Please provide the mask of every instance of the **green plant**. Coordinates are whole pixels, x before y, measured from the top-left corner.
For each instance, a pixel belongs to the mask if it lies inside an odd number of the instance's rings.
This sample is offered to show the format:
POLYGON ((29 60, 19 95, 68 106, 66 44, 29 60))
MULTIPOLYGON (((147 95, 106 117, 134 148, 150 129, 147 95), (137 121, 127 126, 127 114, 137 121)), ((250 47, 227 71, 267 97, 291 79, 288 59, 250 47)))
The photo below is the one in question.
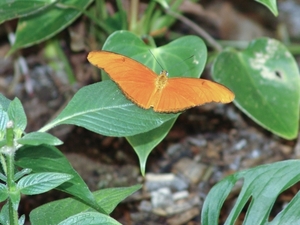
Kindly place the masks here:
MULTIPOLYGON (((125 97, 114 83, 102 74, 103 81, 83 88, 77 92, 63 111, 53 120, 36 132, 25 134, 26 117, 20 101, 15 98, 12 102, 0 94, 0 138, 2 173, 0 178, 3 182, 0 187, 0 201, 8 200, 0 214, 0 223, 23 224, 25 217, 18 218, 17 213, 21 193, 26 195, 42 193, 55 188, 70 194, 75 197, 58 201, 39 207, 31 212, 30 216, 31 224, 66 224, 71 224, 73 220, 81 224, 92 224, 91 221, 104 221, 108 224, 119 224, 109 214, 121 200, 140 188, 140 185, 127 188, 104 189, 92 194, 86 185, 66 159, 54 146, 62 143, 57 138, 45 132, 57 125, 73 124, 103 135, 126 137, 139 157, 142 175, 144 174, 147 157, 155 146, 167 135, 179 114, 161 114, 139 108, 125 97), (16 172, 15 165, 24 169, 16 172)), ((183 1, 177 0, 169 9, 167 1, 160 0, 150 2, 144 15, 138 20, 137 0, 132 2, 129 24, 125 23, 128 14, 122 7, 121 1, 116 1, 119 11, 111 17, 106 14, 104 1, 95 1, 93 7, 88 7, 93 1, 66 0, 62 1, 32 1, 24 2, 20 0, 12 4, 0 3, 0 7, 6 10, 0 17, 0 22, 14 18, 19 18, 15 41, 10 52, 39 43, 52 37, 72 23, 82 12, 97 24, 91 31, 103 44, 103 49, 117 52, 136 59, 158 73, 161 69, 150 54, 149 49, 170 75, 199 77, 205 66, 207 54, 204 42, 196 36, 186 36, 157 48, 154 39, 146 35, 147 45, 139 36, 146 34, 159 34, 177 19, 191 25, 191 22, 176 12, 178 6, 183 1), (192 54, 199 62, 197 67, 188 60, 192 54), (132 32, 119 31, 126 28, 132 32)), ((268 38, 261 38, 252 41, 247 49, 240 51, 230 48, 224 50, 217 42, 210 42, 214 49, 220 49, 213 63, 212 75, 215 80, 227 86, 236 94, 235 105, 256 122, 268 130, 286 139, 294 139, 298 133, 300 86, 299 75, 296 62, 285 46, 278 41, 268 38), (290 112, 287 118, 283 112, 290 112)), ((237 173, 226 178, 213 188, 205 202, 201 218, 203 224, 216 224, 222 204, 237 180, 243 177, 245 181, 241 194, 226 223, 232 224, 248 200, 252 198, 244 224, 268 224, 268 216, 278 194, 300 180, 297 170, 299 160, 293 160, 262 166, 237 173), (275 168, 277 173, 273 176, 275 168)), ((293 221, 298 221, 300 217, 296 209, 300 201, 296 195, 289 205, 269 224, 291 224, 291 213, 293 221)), ((275 1, 260 0, 267 7, 277 16, 277 10, 275 1)))

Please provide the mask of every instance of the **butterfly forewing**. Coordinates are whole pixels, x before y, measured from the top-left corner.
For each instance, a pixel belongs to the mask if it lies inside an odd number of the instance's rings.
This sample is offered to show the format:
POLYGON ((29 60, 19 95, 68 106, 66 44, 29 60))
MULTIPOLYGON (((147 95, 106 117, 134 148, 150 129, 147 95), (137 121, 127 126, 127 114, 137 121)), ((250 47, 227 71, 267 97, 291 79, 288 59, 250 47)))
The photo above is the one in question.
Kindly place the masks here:
POLYGON ((129 58, 125 56, 111 52, 103 51, 94 51, 89 53, 88 60, 94 65, 104 70, 110 77, 113 81, 117 83, 120 88, 129 99, 133 101, 138 105, 144 108, 150 108, 149 102, 154 89, 155 89, 155 85, 154 81, 157 76, 154 72, 147 67, 135 60, 129 58))

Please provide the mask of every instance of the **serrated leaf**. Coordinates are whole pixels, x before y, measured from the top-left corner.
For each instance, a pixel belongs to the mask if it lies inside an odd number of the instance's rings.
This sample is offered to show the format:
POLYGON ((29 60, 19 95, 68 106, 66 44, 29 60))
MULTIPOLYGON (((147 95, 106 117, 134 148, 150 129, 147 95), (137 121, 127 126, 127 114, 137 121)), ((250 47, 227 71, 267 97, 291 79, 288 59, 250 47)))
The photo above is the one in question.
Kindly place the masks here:
POLYGON ((94 212, 84 212, 86 213, 81 213, 74 215, 59 223, 58 225, 72 225, 76 224, 85 225, 97 225, 101 224, 110 225, 121 225, 119 222, 108 216, 100 213, 94 212))
MULTIPOLYGON (((9 105, 11 101, 5 97, 5 96, 0 93, 0 142, 5 136, 7 123, 9 120, 7 112, 9 105)), ((1 144, 0 147, 2 147, 1 144)))
POLYGON ((56 148, 52 146, 44 145, 39 146, 26 146, 19 149, 16 153, 16 165, 25 168, 30 168, 33 172, 37 173, 44 172, 55 172, 71 174, 73 178, 56 188, 60 190, 75 196, 90 205, 96 208, 99 207, 89 189, 83 180, 78 174, 72 167, 69 162, 63 154, 56 148))
POLYGON ((24 145, 33 145, 35 146, 43 144, 53 145, 53 146, 57 145, 61 145, 63 142, 54 136, 48 133, 40 132, 33 132, 31 133, 25 134, 22 138, 17 140, 18 143, 24 145))
POLYGON ((22 217, 21 215, 19 219, 18 218, 19 225, 24 225, 25 223, 25 216, 23 213, 22 217))
POLYGON ((293 57, 281 43, 273 39, 265 38, 261 38, 251 42, 248 48, 242 52, 237 52, 229 49, 223 52, 219 55, 214 63, 212 70, 213 76, 216 81, 221 83, 228 87, 235 93, 236 97, 234 101, 235 105, 256 122, 266 129, 286 139, 292 139, 297 137, 298 131, 299 110, 300 90, 300 81, 298 67, 293 57))
POLYGON ((59 3, 51 5, 46 9, 42 11, 30 16, 24 17, 19 20, 16 32, 16 39, 9 53, 16 51, 17 49, 27 47, 41 42, 52 37, 56 34, 64 29, 71 24, 74 20, 80 16, 82 12, 81 10, 86 8, 93 0, 88 0, 84 1, 80 0, 64 0, 59 3))
MULTIPOLYGON (((245 205, 250 199, 250 204, 243 222, 243 224, 269 224, 268 221, 269 215, 278 195, 291 186, 300 180, 300 175, 298 171, 300 164, 300 160, 289 160, 261 166, 236 173, 225 178, 214 186, 209 193, 204 203, 202 211, 201 221, 203 225, 214 224, 218 224, 219 214, 223 203, 227 197, 235 183, 240 179, 243 178, 243 186, 238 198, 227 219, 225 224, 234 224, 245 205)), ((300 217, 299 207, 296 208, 296 200, 298 205, 300 204, 298 194, 291 204, 289 212, 284 209, 277 219, 274 219, 274 224, 279 224, 275 222, 281 221, 281 224, 294 224, 285 221, 298 221, 300 217), (288 218, 286 214, 293 215, 294 218, 288 218)))
POLYGON ((257 0, 255 1, 259 2, 267 7, 274 15, 274 16, 278 16, 277 1, 275 0, 257 0))
POLYGON ((177 114, 159 114, 152 111, 154 110, 144 110, 137 106, 126 98, 119 90, 114 82, 110 81, 104 81, 81 88, 70 101, 66 107, 51 123, 40 129, 40 131, 44 131, 58 125, 67 124, 72 124, 83 127, 97 133, 108 136, 130 136, 150 130, 175 117, 177 114))
POLYGON ((27 16, 35 13, 39 11, 44 9, 50 5, 58 1, 59 0, 32 0, 28 1, 20 0, 7 0, 5 1, 1 1, 0 4, 0 24, 7 20, 10 20, 16 18, 27 16))
MULTIPOLYGON (((30 220, 32 224, 45 224, 47 221, 47 224, 56 224, 64 219, 77 214, 81 212, 92 211, 96 211, 89 207, 89 206, 78 200, 73 198, 67 198, 65 199, 51 202, 47 204, 41 206, 31 211, 30 216, 30 220)), ((118 204, 127 197, 142 187, 142 185, 135 185, 135 186, 119 188, 112 188, 104 189, 94 192, 94 196, 100 206, 109 214, 113 211, 118 204)))
POLYGON ((3 110, 6 112, 7 112, 9 105, 11 101, 12 100, 10 100, 4 96, 4 95, 0 93, 0 111, 3 110))
POLYGON ((48 191, 53 189, 71 179, 73 176, 69 174, 61 173, 47 172, 43 172, 45 173, 39 173, 31 174, 21 178, 17 183, 17 187, 21 192, 23 194, 27 195, 31 195, 40 194, 48 191))
POLYGON ((8 198, 8 191, 7 186, 1 183, 0 184, 0 202, 2 202, 8 198))
POLYGON ((1 209, 0 216, 0 224, 7 225, 9 225, 9 215, 8 200, 3 206, 1 209))
POLYGON ((20 137, 27 125, 27 118, 23 107, 22 104, 18 98, 16 98, 12 101, 11 101, 7 112, 8 114, 9 119, 13 121, 13 127, 15 134, 18 138, 18 136, 20 137))
POLYGON ((22 177, 31 173, 33 171, 31 169, 27 168, 23 169, 22 170, 17 172, 18 173, 15 173, 14 177, 14 181, 16 181, 20 179, 22 177))
MULTIPOLYGON (((6 111, 0 109, 0 142, 5 136, 7 124, 9 120, 7 112, 4 112, 6 111)), ((1 144, 0 147, 2 147, 1 144)))

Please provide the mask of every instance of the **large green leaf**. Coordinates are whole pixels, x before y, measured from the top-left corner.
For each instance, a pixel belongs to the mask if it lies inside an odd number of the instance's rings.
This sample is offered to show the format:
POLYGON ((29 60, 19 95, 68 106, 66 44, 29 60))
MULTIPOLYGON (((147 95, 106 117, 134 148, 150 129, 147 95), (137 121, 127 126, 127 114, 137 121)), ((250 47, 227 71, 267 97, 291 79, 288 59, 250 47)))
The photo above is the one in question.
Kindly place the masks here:
MULTIPOLYGON (((74 198, 67 198, 60 200, 51 202, 41 206, 33 210, 30 214, 30 220, 33 225, 46 224, 56 224, 61 221, 73 215, 83 212, 92 211, 96 211, 91 208, 86 204, 74 198)), ((93 193, 96 200, 99 205, 109 214, 113 211, 118 204, 127 197, 135 192, 143 186, 141 185, 135 185, 130 187, 114 188, 109 188, 100 190, 93 193)))
POLYGON ((30 46, 41 42, 52 37, 59 32, 64 29, 73 22, 76 18, 80 16, 83 8, 84 10, 93 0, 84 0, 86 1, 79 0, 61 0, 59 3, 53 4, 44 10, 29 16, 23 17, 19 20, 16 32, 16 39, 10 51, 12 52, 18 49, 30 46))
POLYGON ((27 146, 23 147, 17 151, 16 156, 16 165, 23 168, 30 168, 33 172, 37 173, 46 172, 56 172, 69 174, 73 176, 73 178, 56 188, 74 196, 95 208, 98 208, 98 205, 92 194, 87 186, 83 180, 73 168, 69 162, 63 154, 59 150, 52 146, 41 145, 39 146, 27 146))
POLYGON ((298 132, 299 109, 300 91, 300 81, 297 63, 285 47, 279 42, 273 39, 265 38, 261 38, 251 42, 248 48, 242 52, 237 52, 233 50, 227 50, 221 53, 217 58, 213 66, 212 72, 215 80, 229 87, 235 93, 236 97, 234 102, 242 111, 259 124, 265 128, 278 135, 287 139, 292 139, 296 137, 298 132))
POLYGON ((7 1, 1 1, 0 4, 0 24, 7 20, 10 20, 16 18, 27 16, 38 12, 44 9, 50 5, 58 1, 59 0, 32 0, 28 1, 20 0, 13 0, 7 1))
MULTIPOLYGON (((169 71, 169 77, 199 77, 204 68, 206 62, 207 54, 206 46, 202 40, 195 36, 186 36, 178 39, 166 45, 157 48, 147 45, 137 36, 127 31, 117 31, 110 36, 106 41, 102 49, 115 52, 125 55, 138 61, 150 68, 158 74, 164 69, 169 71)), ((162 126, 144 133, 138 133, 134 136, 127 137, 127 139, 134 149, 139 157, 141 170, 142 174, 144 174, 146 161, 148 156, 152 150, 167 134, 176 120, 177 116, 176 117, 165 122, 162 126)), ((108 76, 103 73, 103 78, 108 80, 108 76)))
POLYGON ((184 36, 173 41, 166 45, 157 48, 145 44, 142 39, 130 32, 126 31, 118 31, 110 35, 103 46, 103 50, 115 52, 127 56, 136 60, 147 66, 158 74, 163 70, 167 70, 169 74, 169 77, 193 77, 197 78, 200 77, 205 65, 207 57, 207 50, 203 40, 196 36, 184 36))
POLYGON ((146 163, 148 157, 151 152, 155 146, 157 146, 165 137, 169 131, 172 127, 175 121, 175 119, 171 119, 160 126, 150 131, 144 133, 138 134, 134 136, 126 137, 127 140, 134 149, 137 155, 138 155, 140 166, 140 170, 143 176, 145 175, 146 163))
POLYGON ((87 129, 103 135, 112 136, 129 136, 148 131, 157 127, 176 116, 176 114, 163 114, 155 113, 152 109, 148 110, 141 109, 126 98, 117 87, 115 83, 111 81, 105 81, 87 86, 80 89, 71 100, 64 110, 50 123, 39 130, 41 131, 45 131, 58 125, 65 124, 72 124, 83 127, 87 129))
POLYGON ((273 221, 269 222, 268 221, 271 210, 279 194, 300 180, 300 174, 299 172, 300 160, 289 160, 261 166, 236 173, 227 177, 215 185, 208 194, 203 206, 201 220, 203 225, 218 224, 218 221, 221 208, 232 188, 239 179, 243 178, 243 186, 238 198, 227 219, 225 224, 235 224, 235 222, 248 201, 250 202, 243 224, 246 225, 250 224, 261 225, 294 224, 298 224, 300 220, 300 214, 299 207, 300 203, 299 194, 297 194, 281 213, 276 216, 273 221))

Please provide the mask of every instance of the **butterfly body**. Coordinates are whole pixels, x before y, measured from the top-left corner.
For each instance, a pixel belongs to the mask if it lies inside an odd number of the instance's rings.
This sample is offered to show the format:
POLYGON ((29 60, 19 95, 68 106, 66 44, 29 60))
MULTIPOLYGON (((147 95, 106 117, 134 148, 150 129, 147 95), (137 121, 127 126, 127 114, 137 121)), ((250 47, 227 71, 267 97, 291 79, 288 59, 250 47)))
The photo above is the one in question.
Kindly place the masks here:
POLYGON ((139 106, 146 109, 153 107, 153 110, 157 112, 178 112, 199 105, 211 102, 229 103, 234 99, 234 95, 229 89, 222 85, 208 80, 195 78, 180 78, 182 77, 169 78, 167 71, 164 70, 158 75, 153 71, 144 65, 130 58, 116 53, 105 51, 94 51, 89 53, 88 60, 94 65, 104 70, 110 77, 120 88, 128 99, 129 99, 139 106))

